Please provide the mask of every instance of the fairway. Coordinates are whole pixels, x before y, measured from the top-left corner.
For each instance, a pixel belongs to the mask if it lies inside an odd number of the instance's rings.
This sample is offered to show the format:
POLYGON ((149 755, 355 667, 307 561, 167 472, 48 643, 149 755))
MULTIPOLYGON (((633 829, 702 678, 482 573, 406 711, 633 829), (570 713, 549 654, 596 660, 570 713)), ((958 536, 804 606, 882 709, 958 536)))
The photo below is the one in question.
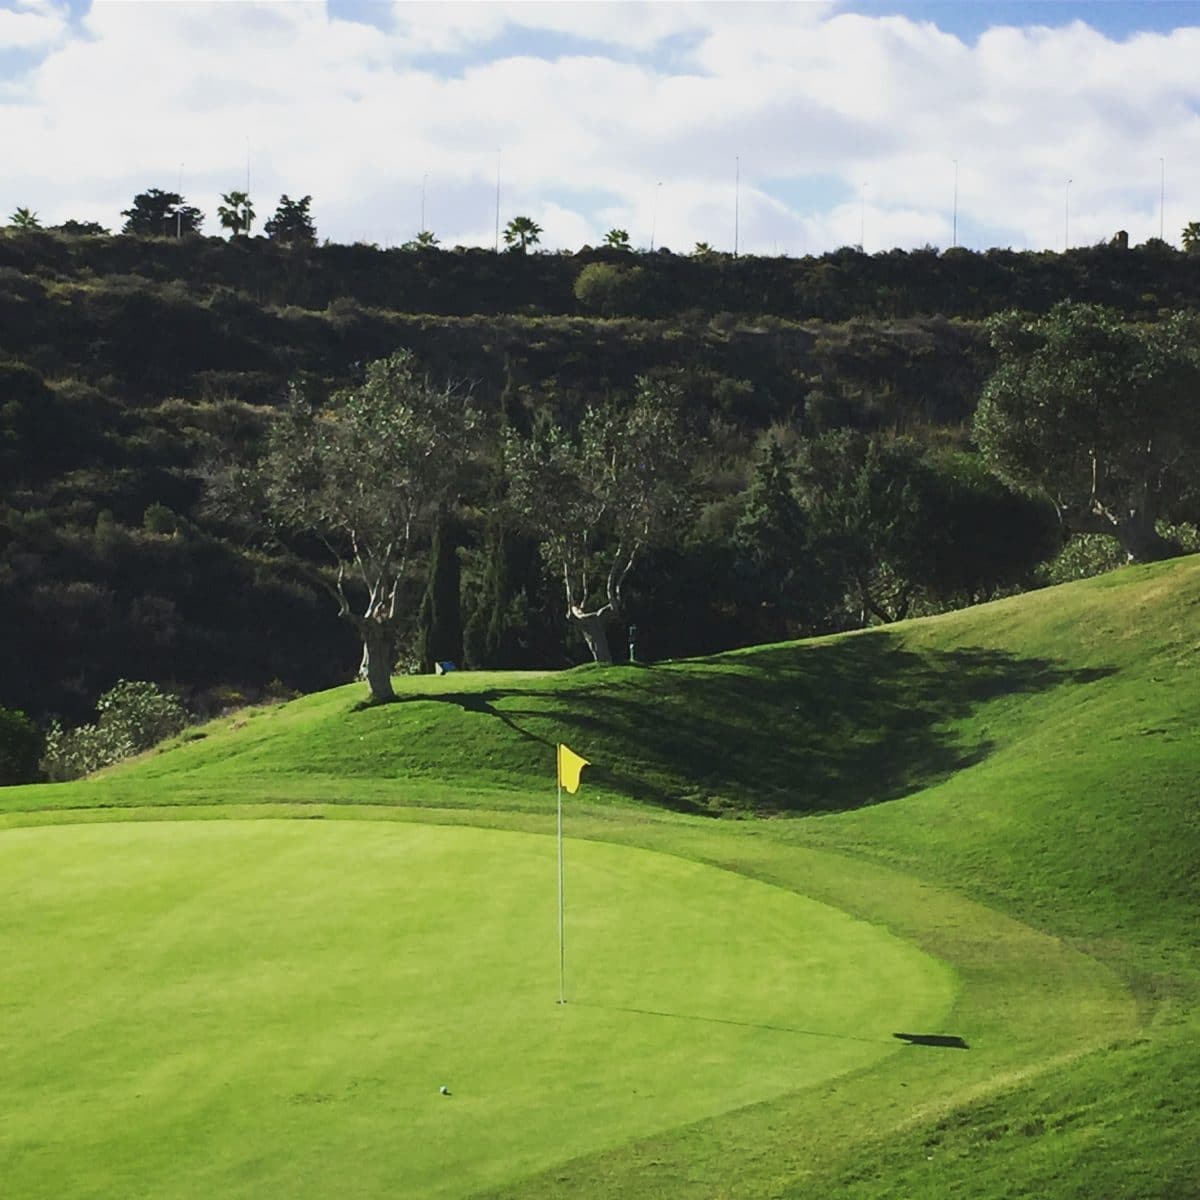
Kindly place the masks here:
POLYGON ((894 1031, 934 1029, 953 1001, 956 983, 949 968, 885 931, 784 889, 669 855, 582 840, 567 843, 568 1000, 558 1006, 554 840, 530 834, 417 824, 264 820, 109 824, 9 829, 0 834, 0 993, 3 997, 0 1157, 11 1196, 462 1195, 513 1181, 553 1164, 792 1091, 866 1065, 896 1050, 894 1031))

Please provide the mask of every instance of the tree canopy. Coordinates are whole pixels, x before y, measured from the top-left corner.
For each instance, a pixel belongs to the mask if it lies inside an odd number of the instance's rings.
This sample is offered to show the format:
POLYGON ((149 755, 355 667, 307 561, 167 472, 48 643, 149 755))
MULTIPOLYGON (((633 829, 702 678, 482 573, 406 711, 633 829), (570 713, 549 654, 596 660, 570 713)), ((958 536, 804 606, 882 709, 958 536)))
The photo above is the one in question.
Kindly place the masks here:
POLYGON ((368 364, 362 384, 333 393, 326 405, 312 405, 297 387, 270 427, 265 453, 252 469, 214 475, 214 487, 222 504, 256 512, 279 540, 290 546, 297 535, 315 537, 337 573, 321 580, 336 600, 340 616, 354 626, 363 644, 362 677, 368 681, 373 700, 389 700, 397 637, 413 613, 406 610, 402 588, 441 505, 452 491, 479 419, 466 390, 451 384, 436 385, 419 371, 411 354, 402 351, 368 364))
POLYGON ((1170 555, 1173 547, 1156 531, 1159 518, 1184 519, 1191 515, 1196 495, 1195 460, 1200 447, 1200 323, 1193 314, 1177 313, 1154 325, 1126 321, 1110 308, 1062 301, 1043 317, 1031 318, 1015 312, 1001 314, 987 324, 999 364, 985 383, 975 420, 975 438, 992 467, 1010 483, 1046 494, 1053 502, 1065 527, 1071 532, 1108 534, 1118 539, 1129 561, 1143 561, 1170 555))
POLYGON ((292 200, 284 193, 273 216, 265 222, 263 229, 269 239, 286 245, 299 246, 310 246, 316 244, 316 229, 310 214, 311 194, 297 200, 292 200))
POLYGON ((136 195, 131 208, 120 213, 126 218, 122 233, 148 237, 176 237, 199 232, 204 217, 199 209, 185 204, 182 196, 177 193, 152 188, 147 191, 136 195))
POLYGON ((543 231, 541 226, 527 216, 519 215, 510 220, 504 230, 504 241, 511 252, 525 253, 528 247, 535 245, 540 241, 540 236, 543 231))
POLYGON ((546 562, 562 580, 568 620, 578 628, 595 660, 611 661, 606 625, 622 614, 622 587, 642 550, 664 534, 684 514, 690 477, 688 440, 679 410, 679 393, 669 385, 642 378, 632 401, 623 407, 615 402, 587 408, 576 432, 550 420, 541 424, 527 440, 509 430, 504 452, 510 480, 509 503, 526 529, 539 540, 546 562))
POLYGON ((243 191, 234 190, 222 195, 222 202, 217 211, 222 227, 229 229, 232 237, 247 236, 255 214, 251 201, 247 193, 243 191))

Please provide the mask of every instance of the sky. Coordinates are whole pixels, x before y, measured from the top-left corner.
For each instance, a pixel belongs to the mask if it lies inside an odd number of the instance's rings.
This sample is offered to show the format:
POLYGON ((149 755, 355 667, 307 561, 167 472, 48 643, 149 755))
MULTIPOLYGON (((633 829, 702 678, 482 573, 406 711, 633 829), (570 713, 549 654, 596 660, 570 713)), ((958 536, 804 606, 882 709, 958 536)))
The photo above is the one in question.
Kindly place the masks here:
POLYGON ((215 213, 222 193, 248 187, 261 225, 283 195, 308 196, 320 239, 394 246, 430 229, 444 245, 495 246, 497 225, 524 214, 542 226, 541 248, 573 251, 624 228, 635 248, 690 252, 697 242, 744 254, 802 256, 860 244, 868 253, 920 246, 1057 250, 1106 240, 1123 228, 1135 244, 1160 235, 1178 246, 1183 225, 1200 217, 1200 0, 812 0, 802 3, 395 3, 385 0, 0 0, 0 224, 19 206, 34 210, 43 224, 91 219, 117 231, 135 194, 152 187, 178 192, 206 213, 204 233, 222 233, 215 213))

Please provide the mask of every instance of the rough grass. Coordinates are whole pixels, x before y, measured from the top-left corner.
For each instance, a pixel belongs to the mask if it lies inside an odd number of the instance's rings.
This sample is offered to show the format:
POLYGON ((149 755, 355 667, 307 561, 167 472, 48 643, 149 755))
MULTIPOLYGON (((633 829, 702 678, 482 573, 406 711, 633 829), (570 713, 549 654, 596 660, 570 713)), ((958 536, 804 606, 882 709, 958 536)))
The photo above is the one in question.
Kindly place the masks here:
POLYGON ((953 966, 961 983, 958 1001, 939 1032, 966 1038, 970 1051, 914 1045, 863 1071, 694 1124, 559 1163, 543 1175, 512 1180, 512 1195, 1186 1196, 1200 1177, 1200 1120, 1184 1083, 1199 1073, 1200 982, 1194 936, 1200 839, 1196 809, 1200 560, 1185 558, 879 632, 646 668, 588 669, 541 677, 458 675, 409 683, 397 704, 362 710, 356 688, 217 721, 184 744, 78 785, 5 791, 2 823, 295 812, 546 830, 553 806, 553 742, 563 740, 595 763, 570 811, 575 835, 664 850, 804 893, 886 927, 953 966))

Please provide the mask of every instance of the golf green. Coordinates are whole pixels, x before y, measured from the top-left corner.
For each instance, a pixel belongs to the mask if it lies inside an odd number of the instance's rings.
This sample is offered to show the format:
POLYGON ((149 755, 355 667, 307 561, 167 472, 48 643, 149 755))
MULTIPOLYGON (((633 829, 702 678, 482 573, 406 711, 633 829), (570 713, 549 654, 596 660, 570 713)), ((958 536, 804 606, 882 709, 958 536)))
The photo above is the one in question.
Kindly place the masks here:
POLYGON ((4 1193, 13 1197, 457 1196, 510 1182, 564 1160, 790 1092, 866 1065, 897 1049, 894 1031, 935 1029, 955 997, 950 968, 887 932, 793 892, 669 855, 592 842, 567 841, 567 996, 559 1006, 555 843, 552 837, 469 828, 350 821, 222 820, 15 828, 0 832, 0 1112, 4 1193))

